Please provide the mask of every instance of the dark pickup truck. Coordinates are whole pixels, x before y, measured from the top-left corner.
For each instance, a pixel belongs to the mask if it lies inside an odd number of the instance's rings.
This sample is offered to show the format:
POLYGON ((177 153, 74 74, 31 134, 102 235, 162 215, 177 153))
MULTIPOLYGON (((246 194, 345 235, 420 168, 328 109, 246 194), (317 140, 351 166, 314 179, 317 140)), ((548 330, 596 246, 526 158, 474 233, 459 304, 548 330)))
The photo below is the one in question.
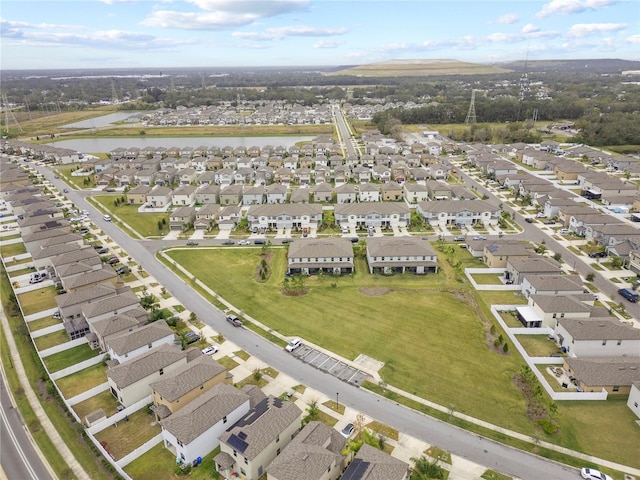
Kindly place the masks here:
POLYGON ((242 326, 242 320, 240 320, 237 316, 233 315, 228 315, 227 317, 227 321, 231 323, 233 326, 238 327, 242 326))

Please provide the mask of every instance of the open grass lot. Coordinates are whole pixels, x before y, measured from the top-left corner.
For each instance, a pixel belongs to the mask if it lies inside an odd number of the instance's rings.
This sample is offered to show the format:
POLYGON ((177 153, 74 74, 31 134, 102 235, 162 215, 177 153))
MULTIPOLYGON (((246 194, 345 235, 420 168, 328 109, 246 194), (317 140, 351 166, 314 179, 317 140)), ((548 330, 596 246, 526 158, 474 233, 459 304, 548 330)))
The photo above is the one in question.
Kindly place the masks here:
MULTIPOLYGON (((146 453, 135 460, 125 467, 126 473, 135 480, 173 480, 181 477, 177 477, 174 472, 176 464, 175 456, 161 442, 146 453)), ((201 465, 193 469, 189 475, 183 478, 189 478, 189 480, 205 480, 219 477, 214 476, 215 466, 213 459, 220 451, 219 446, 208 455, 204 457, 201 465)))
POLYGON ((107 428, 96 434, 96 439, 101 442, 106 442, 106 448, 116 460, 121 458, 146 442, 161 432, 161 426, 155 421, 155 417, 146 407, 128 416, 128 421, 123 420, 112 426, 107 428))
POLYGON ((113 415, 117 410, 118 403, 110 392, 111 391, 107 390, 91 397, 84 401, 77 404, 72 407, 78 416, 84 421, 84 418, 89 414, 101 409, 104 411, 107 417, 113 415))
POLYGON ((499 275, 495 274, 475 274, 471 275, 478 285, 503 285, 499 275))
POLYGON ((519 335, 516 337, 529 356, 538 357, 545 357, 550 356, 551 353, 561 353, 561 351, 554 342, 549 339, 546 335, 519 335))
POLYGON ((58 379, 56 382, 62 393, 65 398, 69 399, 83 392, 106 382, 107 378, 104 365, 100 363, 65 377, 58 379))
POLYGON ((14 243, 0 246, 0 254, 3 258, 7 258, 26 253, 26 247, 23 242, 14 243))
MULTIPOLYGON (((113 216, 117 216, 134 230, 142 237, 165 235, 169 230, 168 221, 169 223, 169 217, 168 213, 148 213, 142 214, 138 213, 139 205, 122 205, 116 208, 113 202, 118 197, 111 195, 100 195, 91 197, 113 216), (161 230, 158 229, 158 222, 164 220, 167 222, 161 230)), ((126 228, 122 230, 127 232, 126 228)))
MULTIPOLYGON (((578 409, 564 409, 564 403, 559 404, 561 435, 545 436, 526 418, 524 398, 511 380, 524 362, 513 349, 508 355, 494 353, 485 340, 486 324, 479 318, 490 319, 487 307, 491 304, 525 304, 526 300, 515 292, 479 292, 473 295, 466 280, 459 282, 443 254, 439 252, 439 274, 425 276, 399 275, 389 277, 366 274, 365 259, 356 258, 356 273, 351 277, 311 276, 306 281, 307 294, 300 296, 285 296, 280 292, 285 270, 285 249, 272 248, 271 275, 264 283, 255 280, 262 248, 228 248, 191 251, 183 249, 169 252, 170 256, 240 310, 283 334, 301 337, 353 360, 361 352, 386 363, 380 373, 385 381, 404 390, 481 419, 528 434, 535 434, 566 447, 635 466, 640 465, 640 458, 632 454, 628 446, 605 445, 592 439, 592 428, 573 420, 572 415, 578 409)), ((464 267, 480 265, 465 250, 455 249, 456 260, 461 260, 464 267)), ((615 430, 624 420, 604 412, 611 422, 607 428, 615 430)), ((607 413, 609 402, 590 402, 601 404, 595 407, 607 413)), ((640 443, 640 431, 631 435, 636 445, 640 443)), ((629 438, 618 437, 612 442, 625 443, 629 438)))
POLYGON ((51 316, 35 320, 27 323, 28 328, 32 333, 43 328, 57 324, 62 323, 62 319, 57 319, 51 316))
POLYGON ((520 328, 523 326, 522 324, 518 319, 514 309, 513 314, 509 311, 504 311, 500 312, 500 315, 502 319, 508 327, 515 328, 520 328))
POLYGON ((55 297, 57 294, 54 286, 49 286, 47 287, 38 289, 17 295, 18 300, 22 308, 24 316, 28 315, 56 307, 55 297))
POLYGON ((70 341, 69 337, 65 329, 63 329, 40 337, 39 337, 34 340, 37 348, 40 351, 44 350, 48 348, 62 344, 70 341))
POLYGON ((87 343, 79 346, 54 354, 43 359, 43 361, 47 367, 50 373, 58 371, 89 359, 99 354, 99 350, 92 350, 87 343))
POLYGON ((72 187, 76 189, 90 189, 95 188, 95 175, 79 176, 72 176, 73 170, 77 169, 80 164, 74 164, 70 166, 65 168, 58 168, 54 171, 61 177, 63 177, 66 182, 72 187), (89 179, 87 183, 85 185, 85 179, 89 179))

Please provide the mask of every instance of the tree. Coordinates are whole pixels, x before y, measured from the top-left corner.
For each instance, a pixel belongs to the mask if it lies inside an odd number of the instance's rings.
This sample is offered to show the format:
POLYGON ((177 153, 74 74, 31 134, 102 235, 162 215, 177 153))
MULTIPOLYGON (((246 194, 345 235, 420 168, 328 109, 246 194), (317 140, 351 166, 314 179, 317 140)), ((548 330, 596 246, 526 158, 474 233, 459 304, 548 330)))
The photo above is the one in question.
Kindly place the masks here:
POLYGON ((560 252, 555 252, 553 256, 553 259, 559 262, 562 260, 562 256, 560 252))
POLYGON ((411 458, 414 464, 411 474, 411 480, 418 480, 441 479, 445 479, 445 469, 438 465, 436 460, 430 461, 425 457, 423 456, 419 458, 411 458))
POLYGON ((590 272, 585 276, 586 281, 591 282, 595 279, 595 275, 594 272, 590 272))

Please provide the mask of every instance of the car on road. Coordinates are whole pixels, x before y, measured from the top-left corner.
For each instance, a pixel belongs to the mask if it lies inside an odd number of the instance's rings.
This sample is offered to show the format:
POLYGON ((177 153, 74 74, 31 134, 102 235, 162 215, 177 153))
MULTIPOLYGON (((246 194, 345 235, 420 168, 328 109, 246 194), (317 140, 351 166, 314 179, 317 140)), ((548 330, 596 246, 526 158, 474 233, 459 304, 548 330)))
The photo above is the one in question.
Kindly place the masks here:
POLYGON ((212 355, 218 352, 218 348, 214 346, 209 346, 202 349, 202 353, 205 355, 212 355))
POLYGON ((242 326, 242 320, 241 320, 235 315, 231 314, 227 316, 227 321, 233 325, 233 326, 238 327, 242 326))
POLYGON ((226 240, 221 244, 226 245, 234 245, 235 242, 231 240, 226 240))
POLYGON ((237 242, 239 243, 237 244, 242 245, 249 245, 251 242, 248 240, 241 240, 237 242))
POLYGON ((485 240, 487 239, 486 236, 475 236, 474 235, 473 240, 485 240))
POLYGON ((454 241, 458 242, 459 241, 465 241, 465 237, 463 236, 455 236, 454 239, 454 241))
POLYGON ((623 288, 618 290, 618 294, 619 294, 630 302, 632 303, 636 303, 638 302, 639 294, 634 291, 628 288, 623 288))
POLYGON ((524 219, 526 220, 525 221, 528 223, 533 223, 533 219, 529 217, 528 217, 524 219))
POLYGON ((110 265, 114 265, 118 263, 120 263, 120 259, 117 257, 112 257, 108 259, 107 262, 110 265))
POLYGON ((54 179, 59 179, 59 176, 58 175, 54 175, 54 179))
POLYGON ((69 190, 66 188, 64 188, 63 191, 63 193, 69 193, 69 190))
POLYGON ((254 244, 265 244, 265 240, 263 239, 255 239, 254 242, 254 244))
POLYGON ((588 468, 581 468, 581 474, 582 478, 586 480, 613 480, 612 477, 597 470, 588 468))
POLYGON ((191 246, 198 245, 198 242, 194 240, 188 240, 186 243, 186 245, 191 246))
POLYGON ((342 432, 340 432, 343 437, 348 438, 350 437, 354 430, 354 424, 350 422, 340 431, 342 432))
POLYGON ((300 339, 298 338, 293 338, 284 349, 288 352, 292 352, 303 344, 300 339))

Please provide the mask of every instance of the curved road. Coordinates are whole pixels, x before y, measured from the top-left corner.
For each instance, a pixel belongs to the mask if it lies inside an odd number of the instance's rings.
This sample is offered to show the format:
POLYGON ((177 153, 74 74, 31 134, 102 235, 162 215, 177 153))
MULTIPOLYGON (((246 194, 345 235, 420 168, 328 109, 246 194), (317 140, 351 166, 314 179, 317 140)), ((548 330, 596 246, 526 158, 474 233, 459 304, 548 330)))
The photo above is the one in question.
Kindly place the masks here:
MULTIPOLYGON (((564 480, 577 477, 577 471, 570 467, 505 446, 417 412, 367 391, 345 383, 330 375, 292 358, 288 353, 248 330, 235 328, 226 322, 224 314, 213 307, 188 285, 155 259, 153 250, 144 247, 160 243, 134 240, 113 224, 102 220, 102 216, 84 197, 84 193, 70 191, 67 195, 79 209, 88 209, 97 225, 153 276, 177 299, 188 309, 196 313, 199 318, 255 357, 296 380, 332 398, 338 393, 341 402, 411 436, 440 447, 469 460, 515 477, 527 480, 564 480)), ((61 190, 64 186, 61 180, 54 180, 52 172, 40 167, 41 172, 61 190)))

